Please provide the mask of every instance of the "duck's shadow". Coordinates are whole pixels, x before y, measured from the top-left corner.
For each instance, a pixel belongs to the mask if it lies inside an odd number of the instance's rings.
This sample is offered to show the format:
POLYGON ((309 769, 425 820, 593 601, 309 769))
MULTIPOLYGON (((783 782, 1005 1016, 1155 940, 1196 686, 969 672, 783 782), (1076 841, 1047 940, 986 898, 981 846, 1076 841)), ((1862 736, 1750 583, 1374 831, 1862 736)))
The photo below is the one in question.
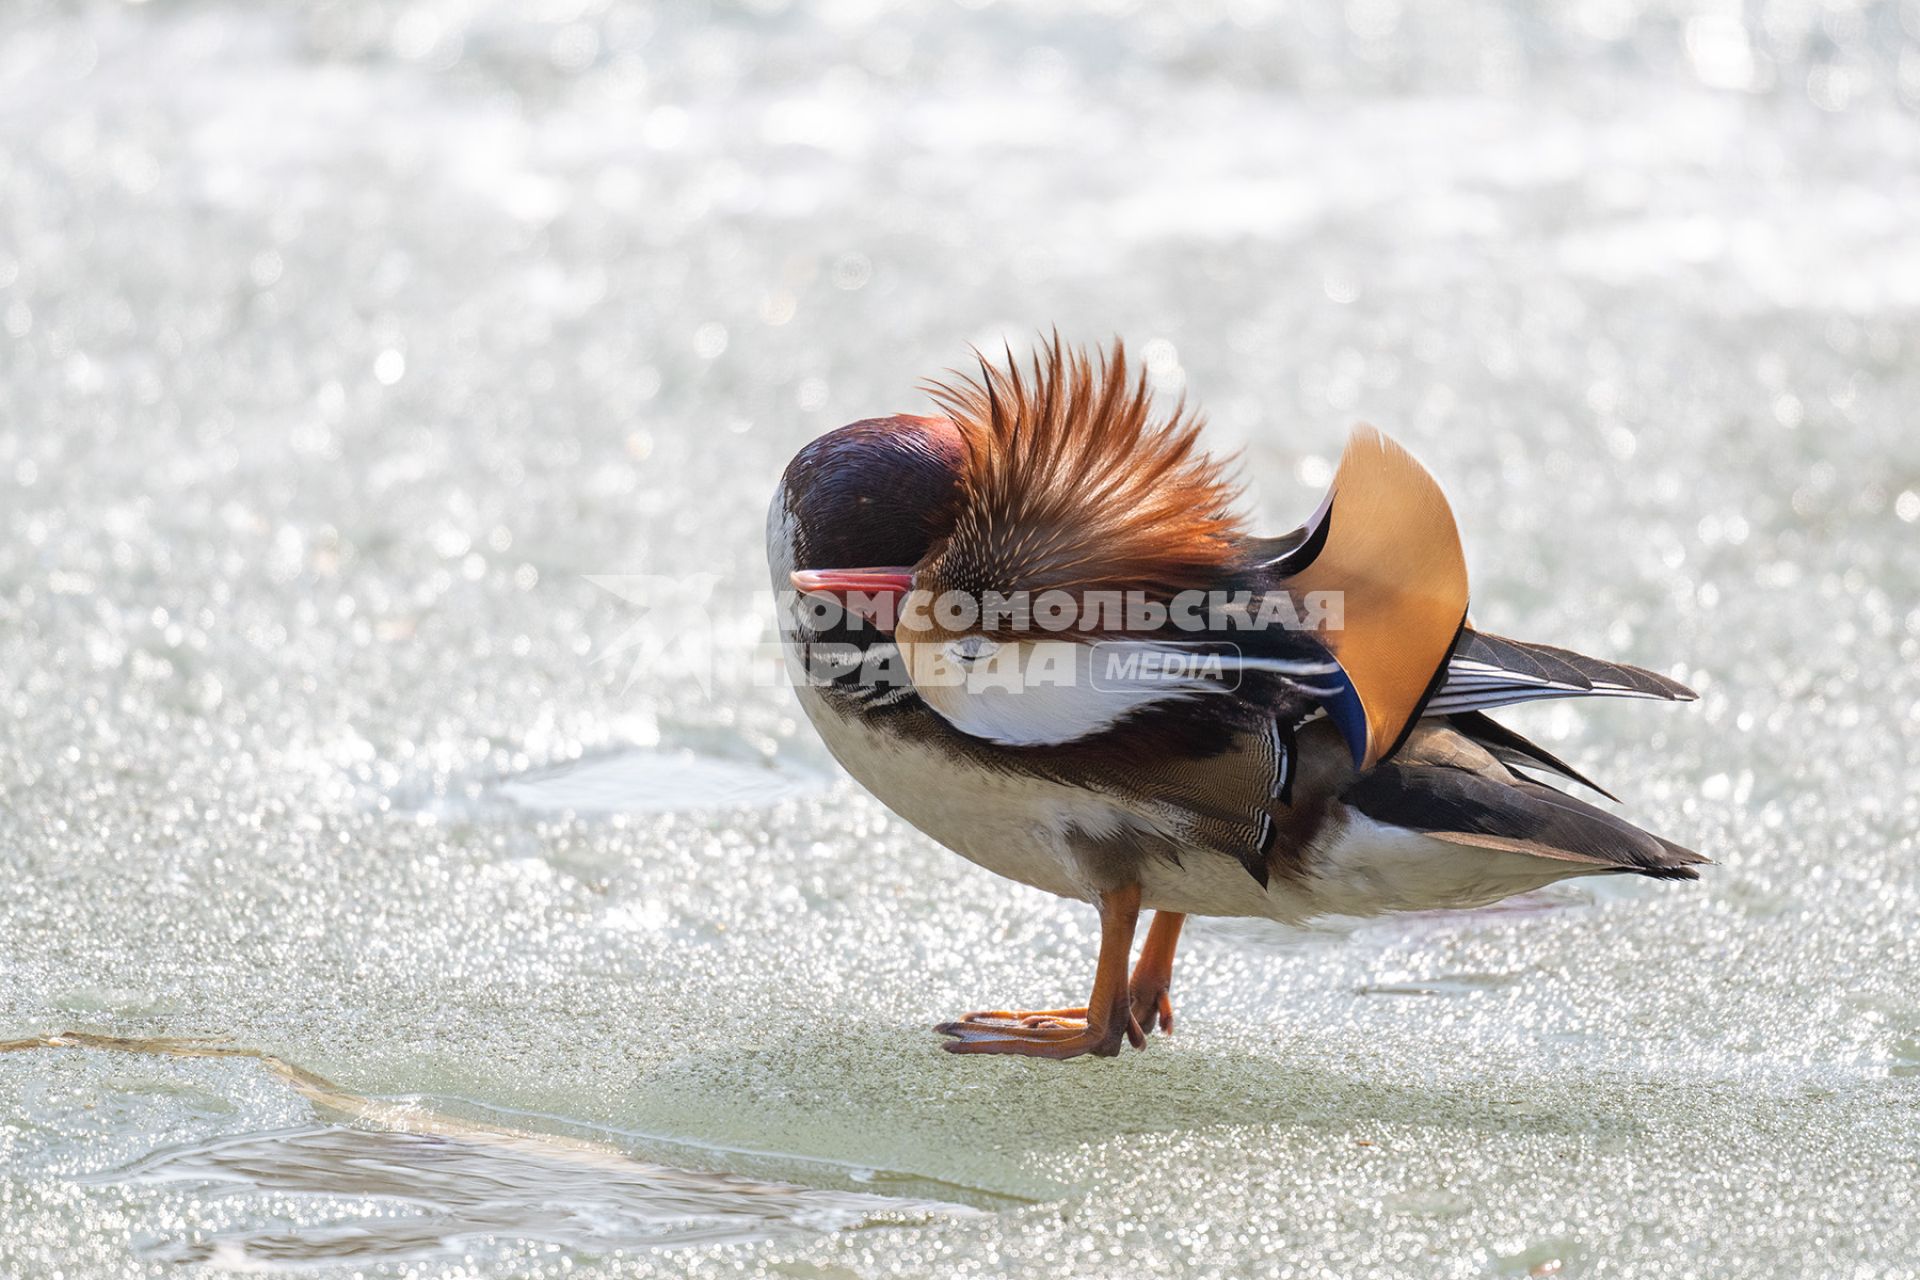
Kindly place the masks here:
POLYGON ((1332 1063, 1324 1055, 1291 1053, 1284 1037, 1269 1052, 1155 1037, 1145 1052, 1127 1049, 1116 1059, 1045 1060, 945 1054, 933 1032, 894 1025, 800 1032, 774 1052, 741 1055, 700 1052, 677 1059, 669 1075, 646 1084, 703 1091, 719 1085, 741 1104, 734 1115, 747 1129, 805 1116, 804 1130, 765 1135, 791 1150, 824 1129, 845 1136, 872 1135, 872 1146, 839 1147, 830 1155, 1020 1195, 1045 1196, 1070 1189, 1044 1186, 1046 1156, 1131 1136, 1263 1129, 1322 1131, 1349 1144, 1399 1130, 1427 1128, 1480 1137, 1552 1135, 1608 1146, 1628 1146, 1641 1132, 1631 1112, 1599 1097, 1557 1094, 1549 1105, 1496 1075, 1479 1084, 1382 1079, 1378 1067, 1332 1063), (959 1177, 948 1156, 964 1148, 966 1173, 959 1177), (761 1109, 758 1100, 778 1098, 778 1109, 761 1109))
MULTIPOLYGON (((876 1022, 807 1025, 770 1040, 722 1034, 635 1077, 627 1089, 602 1099, 612 1111, 590 1120, 516 1112, 516 1124, 562 1138, 578 1127, 634 1155, 662 1154, 677 1161, 825 1186, 843 1181, 834 1170, 868 1170, 872 1190, 1001 1208, 1012 1200, 1048 1200, 1077 1190, 1056 1158, 1131 1137, 1232 1132, 1271 1142, 1307 1130, 1342 1148, 1421 1128, 1488 1141, 1501 1136, 1553 1136, 1604 1147, 1627 1146, 1641 1136, 1636 1116, 1613 1097, 1557 1091, 1549 1105, 1493 1073, 1477 1084, 1390 1079, 1378 1063, 1346 1062, 1280 1036, 1268 1050, 1154 1036, 1147 1051, 1126 1050, 1116 1059, 1047 1060, 949 1055, 931 1030, 876 1022)), ((351 1119, 387 1107, 269 1055, 251 1049, 68 1033, 5 1044, 0 1049, 91 1048, 175 1057, 256 1058, 313 1101, 351 1119)), ((424 1114, 461 1132, 489 1130, 463 1118, 460 1100, 410 1097, 399 1123, 416 1128, 424 1114)))

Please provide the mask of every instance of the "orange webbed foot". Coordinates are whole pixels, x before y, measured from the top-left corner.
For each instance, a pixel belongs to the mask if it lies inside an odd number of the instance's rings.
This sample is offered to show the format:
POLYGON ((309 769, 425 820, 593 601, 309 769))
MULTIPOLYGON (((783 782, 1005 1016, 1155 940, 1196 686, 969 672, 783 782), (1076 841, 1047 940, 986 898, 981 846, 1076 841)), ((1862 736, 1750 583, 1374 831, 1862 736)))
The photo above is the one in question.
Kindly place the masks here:
POLYGON ((1085 1007, 1030 1011, 995 1010, 970 1013, 958 1020, 939 1024, 934 1030, 953 1038, 942 1046, 949 1052, 1008 1054, 1064 1059, 1087 1054, 1105 1057, 1117 1056, 1123 1041, 1144 1049, 1146 1042, 1142 1025, 1121 1007, 1101 1025, 1089 1019, 1085 1007))
POLYGON ((967 1054, 1006 1054, 1061 1059, 1087 1055, 1116 1057, 1123 1041, 1144 1049, 1146 1036, 1130 1000, 1126 964, 1139 911, 1140 889, 1137 884, 1103 892, 1096 897, 1102 920, 1101 946, 1092 995, 1087 1006, 1029 1011, 1003 1010, 976 1011, 954 1021, 938 1024, 935 1030, 952 1038, 942 1046, 949 1052, 967 1054))
POLYGON ((941 1024, 935 1029, 947 1033, 963 1024, 977 1024, 1011 1026, 1032 1026, 1077 1024, 1084 1026, 1088 1017, 1087 1008, 1079 1007, 1027 1011, 1013 1010, 986 1010, 967 1013, 955 1021, 941 1024))

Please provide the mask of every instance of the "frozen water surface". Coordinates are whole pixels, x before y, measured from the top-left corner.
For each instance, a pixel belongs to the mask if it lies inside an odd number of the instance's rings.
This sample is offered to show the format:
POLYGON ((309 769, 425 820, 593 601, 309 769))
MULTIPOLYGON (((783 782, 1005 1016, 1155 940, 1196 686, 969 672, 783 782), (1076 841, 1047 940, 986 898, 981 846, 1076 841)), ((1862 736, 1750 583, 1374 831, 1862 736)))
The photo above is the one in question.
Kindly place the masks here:
POLYGON ((226 1270, 445 1275, 1899 1276, 1920 1272, 1920 557, 1920 10, 1901 4, 1581 4, 1538 13, 1496 3, 815 5, 15 3, 0 9, 0 1032, 0 1275, 73 1277, 226 1270), (1606 885, 1465 916, 1195 928, 1178 973, 1179 1035, 1109 1063, 953 1059, 926 1028, 966 1007, 1075 997, 1090 977, 1092 913, 989 878, 904 827, 836 773, 783 691, 756 681, 763 506, 784 459, 845 419, 923 404, 913 384, 982 343, 1057 322, 1069 337, 1127 336, 1165 390, 1194 393, 1245 461, 1262 524, 1287 528, 1312 506, 1350 420, 1367 417, 1407 439, 1456 496, 1485 627, 1663 667, 1702 688, 1696 707, 1535 708, 1512 718, 1627 796, 1630 814, 1720 860, 1701 885, 1606 885), (651 579, 697 581, 711 678, 628 645, 651 579))

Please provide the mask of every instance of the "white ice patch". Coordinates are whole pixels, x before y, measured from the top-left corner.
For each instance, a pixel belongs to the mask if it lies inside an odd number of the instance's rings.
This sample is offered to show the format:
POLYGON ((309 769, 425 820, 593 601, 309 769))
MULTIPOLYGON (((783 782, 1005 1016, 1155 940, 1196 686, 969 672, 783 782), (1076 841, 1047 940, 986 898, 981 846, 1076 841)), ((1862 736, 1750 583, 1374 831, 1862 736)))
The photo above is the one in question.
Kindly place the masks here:
POLYGON ((520 807, 535 811, 599 814, 764 808, 786 799, 820 790, 828 780, 790 765, 739 761, 697 755, 642 751, 626 751, 519 775, 496 784, 496 794, 520 807))

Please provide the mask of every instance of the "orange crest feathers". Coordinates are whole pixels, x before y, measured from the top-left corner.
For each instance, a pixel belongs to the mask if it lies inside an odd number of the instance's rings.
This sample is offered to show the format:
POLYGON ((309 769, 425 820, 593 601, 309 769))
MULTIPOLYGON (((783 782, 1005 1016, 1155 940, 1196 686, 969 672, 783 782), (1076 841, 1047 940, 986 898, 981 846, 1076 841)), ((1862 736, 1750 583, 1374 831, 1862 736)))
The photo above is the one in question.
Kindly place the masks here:
POLYGON ((1010 354, 1003 369, 980 359, 980 376, 930 384, 928 390, 957 425, 965 443, 959 517, 947 541, 936 548, 923 576, 946 589, 976 593, 1142 591, 1163 599, 1193 588, 1206 589, 1234 560, 1242 528, 1231 507, 1239 492, 1222 465, 1199 448, 1202 419, 1180 404, 1166 417, 1155 416, 1144 372, 1131 380, 1122 343, 1092 359, 1083 351, 1064 348, 1056 334, 1033 357, 1027 377, 1010 354))

